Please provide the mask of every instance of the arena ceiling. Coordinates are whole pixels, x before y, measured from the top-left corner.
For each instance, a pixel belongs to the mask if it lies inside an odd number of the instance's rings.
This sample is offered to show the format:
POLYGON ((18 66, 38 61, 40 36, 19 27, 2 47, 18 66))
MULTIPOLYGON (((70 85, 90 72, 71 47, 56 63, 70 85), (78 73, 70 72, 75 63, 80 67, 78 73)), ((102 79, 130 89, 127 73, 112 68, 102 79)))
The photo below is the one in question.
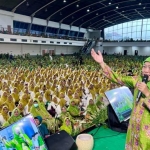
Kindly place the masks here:
POLYGON ((65 24, 81 27, 85 28, 100 29, 111 26, 117 24, 129 21, 140 19, 150 18, 150 0, 0 0, 0 9, 8 11, 11 11, 20 14, 34 17, 44 19, 51 21, 59 22, 65 24))

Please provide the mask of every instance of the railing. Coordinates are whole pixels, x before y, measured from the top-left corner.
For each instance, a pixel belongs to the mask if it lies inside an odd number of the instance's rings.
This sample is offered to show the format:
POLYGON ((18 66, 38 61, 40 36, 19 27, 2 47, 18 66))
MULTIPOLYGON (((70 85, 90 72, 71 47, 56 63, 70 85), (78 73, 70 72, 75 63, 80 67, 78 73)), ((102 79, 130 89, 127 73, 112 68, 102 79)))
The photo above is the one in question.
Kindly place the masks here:
POLYGON ((5 28, 1 27, 0 32, 2 34, 10 34, 23 36, 27 36, 40 37, 47 38, 60 39, 71 40, 86 41, 87 39, 83 37, 70 36, 62 34, 48 33, 44 34, 46 33, 39 31, 31 31, 30 34, 27 30, 27 29, 11 28, 5 28))
POLYGON ((120 40, 105 40, 102 42, 150 42, 150 40, 149 39, 145 40, 140 39, 142 40, 140 40, 136 39, 138 40, 134 40, 131 38, 132 39, 120 40))

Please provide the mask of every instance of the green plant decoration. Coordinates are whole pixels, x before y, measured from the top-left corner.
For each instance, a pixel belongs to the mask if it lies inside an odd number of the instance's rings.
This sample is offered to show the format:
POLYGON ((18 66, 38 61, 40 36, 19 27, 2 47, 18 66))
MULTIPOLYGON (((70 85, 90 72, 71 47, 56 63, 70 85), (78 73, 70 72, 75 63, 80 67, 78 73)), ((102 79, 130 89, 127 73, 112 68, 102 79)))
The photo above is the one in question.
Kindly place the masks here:
POLYGON ((107 109, 105 106, 104 108, 100 108, 94 115, 91 115, 91 119, 92 117, 91 122, 92 126, 93 124, 98 127, 98 126, 103 125, 107 126, 106 125, 105 121, 106 121, 108 117, 107 113, 107 109))

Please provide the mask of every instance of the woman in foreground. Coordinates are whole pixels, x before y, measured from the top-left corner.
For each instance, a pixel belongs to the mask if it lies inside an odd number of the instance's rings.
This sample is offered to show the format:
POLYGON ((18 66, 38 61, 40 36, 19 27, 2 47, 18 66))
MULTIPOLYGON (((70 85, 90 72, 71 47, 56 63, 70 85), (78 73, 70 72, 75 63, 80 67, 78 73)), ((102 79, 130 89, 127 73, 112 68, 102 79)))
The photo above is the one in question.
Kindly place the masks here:
POLYGON ((99 53, 96 53, 93 48, 91 51, 91 55, 96 62, 99 63, 102 69, 105 76, 106 76, 114 82, 115 82, 123 86, 124 85, 129 87, 134 88, 134 100, 133 107, 132 111, 128 128, 126 140, 126 144, 125 149, 128 150, 149 150, 150 148, 150 57, 149 57, 143 62, 143 66, 140 75, 135 77, 127 76, 120 76, 111 70, 111 68, 104 63, 103 57, 100 51, 97 52, 99 53), (148 76, 148 82, 146 83, 142 82, 142 76, 143 76, 146 75, 148 76), (141 91, 142 95, 137 103, 136 99, 137 95, 138 95, 138 91, 141 91))

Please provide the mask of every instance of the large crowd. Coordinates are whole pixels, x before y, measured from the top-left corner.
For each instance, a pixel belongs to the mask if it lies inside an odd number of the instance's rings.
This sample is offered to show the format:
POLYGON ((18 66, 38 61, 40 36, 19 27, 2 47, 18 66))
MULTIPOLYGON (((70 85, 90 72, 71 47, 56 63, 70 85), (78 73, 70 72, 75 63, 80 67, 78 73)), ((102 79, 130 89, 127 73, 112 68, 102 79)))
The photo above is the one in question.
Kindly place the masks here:
MULTIPOLYGON (((5 57, 1 57, 0 62, 0 80, 1 78, 0 87, 0 127, 3 128, 17 121, 21 118, 31 113, 35 120, 36 124, 41 127, 41 132, 44 138, 50 135, 50 133, 55 133, 60 130, 64 130, 73 136, 94 125, 93 119, 97 119, 100 123, 104 123, 107 119, 107 106, 105 102, 105 96, 104 92, 106 91, 121 86, 118 84, 112 82, 104 76, 99 66, 92 60, 91 56, 82 56, 82 61, 76 56, 53 56, 53 60, 48 57, 50 56, 40 56, 32 57, 30 56, 24 57, 19 56, 14 58, 5 57), (98 116, 101 118, 96 118, 98 116)), ((139 74, 140 66, 141 68, 144 57, 124 56, 110 56, 106 55, 104 58, 106 63, 119 74, 133 76, 139 74)))

